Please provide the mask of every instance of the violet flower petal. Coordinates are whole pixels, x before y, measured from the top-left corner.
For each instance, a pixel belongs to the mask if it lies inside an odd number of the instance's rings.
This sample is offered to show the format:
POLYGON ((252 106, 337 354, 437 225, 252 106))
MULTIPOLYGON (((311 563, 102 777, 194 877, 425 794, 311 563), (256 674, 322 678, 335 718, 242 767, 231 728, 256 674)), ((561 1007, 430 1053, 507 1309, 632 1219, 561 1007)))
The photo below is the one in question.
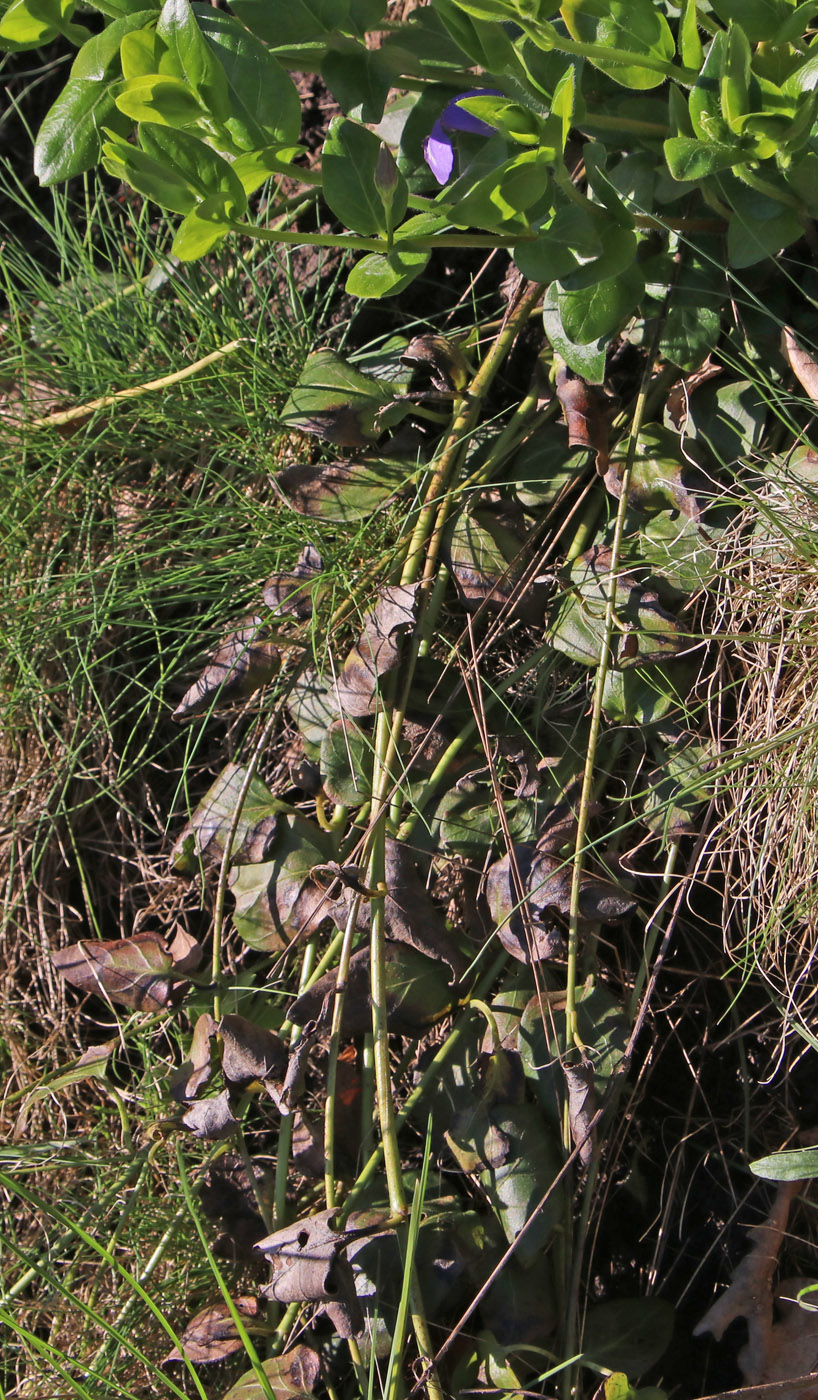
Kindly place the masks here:
POLYGON ((425 139, 423 147, 425 160, 439 184, 443 185, 448 181, 453 171, 455 155, 452 142, 445 132, 442 122, 438 119, 435 123, 429 136, 425 139))
POLYGON ((460 107, 460 101, 465 98, 489 95, 503 96, 498 90, 490 89, 475 89, 460 94, 447 105, 440 119, 441 124, 446 131, 460 131, 465 133, 490 136, 494 134, 495 129, 484 121, 476 116, 460 107))

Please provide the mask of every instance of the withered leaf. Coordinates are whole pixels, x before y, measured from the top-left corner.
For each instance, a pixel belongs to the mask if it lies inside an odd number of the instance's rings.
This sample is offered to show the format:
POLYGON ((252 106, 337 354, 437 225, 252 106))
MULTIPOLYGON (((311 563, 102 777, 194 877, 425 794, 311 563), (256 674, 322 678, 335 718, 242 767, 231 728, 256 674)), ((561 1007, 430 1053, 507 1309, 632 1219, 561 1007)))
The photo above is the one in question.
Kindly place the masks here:
MULTIPOLYGON (((228 763, 210 787, 174 844, 171 854, 172 867, 181 874, 195 874, 198 870, 200 861, 206 864, 220 864, 248 771, 239 764, 228 763)), ((231 848, 231 864, 257 864, 265 860, 275 839, 279 814, 290 810, 285 803, 279 801, 259 778, 253 777, 246 792, 231 848)))
MULTIPOLYGON (((320 1375, 320 1360, 318 1354, 309 1347, 300 1344, 280 1355, 262 1362, 262 1369, 277 1400, 311 1400, 320 1375)), ((267 1396, 260 1383, 255 1371, 247 1371, 222 1399, 224 1400, 267 1400, 267 1396)))
POLYGON ((95 992, 103 998, 138 1010, 157 1011, 167 1006, 170 1000, 174 979, 173 960, 163 938, 157 933, 147 932, 116 940, 83 940, 53 953, 51 961, 60 974, 72 985, 85 992, 95 992))
POLYGON ((201 964, 204 949, 201 944, 190 934, 181 925, 176 931, 169 943, 169 950, 173 964, 175 974, 180 976, 195 972, 201 964))
MULTIPOLYGON (((267 1232, 257 1206, 255 1190, 246 1166, 236 1154, 226 1153, 206 1168, 200 1191, 201 1207, 208 1219, 220 1221, 221 1231, 214 1243, 214 1252, 233 1261, 258 1262, 258 1255, 253 1252, 255 1245, 267 1232)), ((274 1188, 272 1173, 254 1161, 252 1170, 255 1180, 270 1197, 274 1188)))
POLYGON ((296 1222, 259 1242, 256 1248, 271 1257, 274 1273, 272 1281, 262 1289, 263 1296, 284 1303, 311 1301, 333 1304, 340 1308, 340 1313, 333 1314, 340 1322, 339 1331, 341 1335, 358 1335, 363 1328, 363 1318, 355 1291, 352 1269, 342 1250, 347 1240, 357 1237, 353 1229, 348 1234, 335 1228, 336 1211, 328 1210, 296 1222))
POLYGON ((597 472, 604 477, 608 464, 608 448, 610 417, 610 404, 601 388, 587 383, 560 361, 556 376, 556 393, 562 408, 569 435, 569 448, 585 448, 595 453, 597 472))
POLYGON ((697 387, 723 373, 723 367, 712 361, 709 355, 707 359, 699 369, 679 380, 671 389, 667 399, 666 416, 677 430, 681 430, 687 425, 689 398, 697 387))
MULTIPOLYGON (((396 1033, 410 1033, 441 1018, 452 1006, 452 993, 440 964, 409 947, 391 941, 386 943, 385 962, 386 997, 390 1029, 396 1033)), ((340 1032, 344 1038, 366 1033, 373 1026, 370 999, 370 950, 364 947, 351 956, 340 1032)), ((289 1008, 288 1019, 300 1026, 313 1021, 324 1028, 332 1018, 332 1002, 337 980, 337 971, 332 969, 296 999, 289 1008)))
POLYGON ((341 712, 358 717, 368 714, 373 710, 380 681, 397 667, 400 657, 400 635, 414 627, 417 583, 409 586, 398 585, 381 589, 376 607, 366 615, 362 634, 346 659, 335 689, 336 705, 341 712))
POLYGON ((292 1153, 293 1163, 303 1175, 323 1179, 326 1169, 326 1160, 324 1152, 323 1135, 321 1129, 306 1113, 299 1109, 293 1114, 292 1153))
POLYGON ((238 1126, 238 1121, 233 1114, 230 1102, 230 1090, 225 1090, 215 1097, 195 1102, 182 1118, 183 1124, 198 1138, 214 1141, 218 1141, 231 1136, 238 1126))
POLYGON ((322 558, 313 545, 307 544, 291 571, 276 573, 270 576, 263 587, 263 598, 266 605, 275 612, 292 614, 299 619, 307 619, 312 615, 316 583, 323 568, 322 558))
POLYGON ((332 917, 332 906, 310 878, 313 869, 331 859, 335 852, 332 837, 316 824, 297 814, 285 814, 279 817, 270 857, 261 863, 241 866, 231 872, 229 883, 236 902, 234 921, 240 936, 252 947, 266 952, 283 948, 290 938, 303 933, 317 931, 326 920, 332 917))
POLYGON ((294 464, 278 474, 277 483, 295 510, 306 517, 345 522, 359 521, 391 503, 406 486, 407 478, 416 467, 416 458, 383 457, 378 454, 363 454, 354 461, 319 464, 294 464))
POLYGON ((466 960, 455 944, 442 913, 431 897, 419 874, 406 844, 387 836, 385 844, 385 881, 388 893, 385 900, 385 921, 388 934, 391 938, 408 945, 430 958, 444 961, 451 970, 451 981, 458 982, 466 970, 466 960))
POLYGON ((256 1025, 238 1014, 228 1014, 221 1019, 218 1029, 222 1039, 222 1070, 225 1078, 231 1085, 244 1086, 256 1080, 283 1079, 288 1064, 288 1050, 283 1040, 273 1032, 256 1025))
POLYGON ((818 403, 818 364, 798 343, 791 327, 783 327, 781 339, 783 351, 794 374, 805 391, 814 403, 818 403))
MULTIPOLYGON (((572 864, 540 848, 533 857, 528 878, 528 891, 532 910, 539 919, 550 914, 565 919, 569 918, 572 877, 572 864)), ((636 907, 637 900, 612 882, 585 870, 580 878, 579 897, 579 911, 581 919, 590 923, 618 923, 628 917, 636 907)))
POLYGON ((211 1059, 211 1039, 216 1031, 216 1024, 211 1015, 205 1012, 198 1017, 194 1028, 189 1056, 179 1069, 172 1074, 170 1082, 170 1095, 176 1102, 184 1104, 195 1097, 199 1089, 209 1081, 212 1072, 211 1059))
POLYGON ((562 951, 564 944, 562 931, 552 920, 535 917, 527 898, 532 860, 534 853, 531 846, 518 845, 491 866, 487 874, 485 893, 495 928, 496 935, 506 950, 519 961, 526 964, 550 960, 562 951))
POLYGON ((435 388, 442 393, 454 391, 461 392, 467 385, 471 376, 470 366, 459 346, 453 341, 439 334, 424 333, 412 339, 401 357, 402 363, 415 369, 421 369, 427 372, 435 388))
MULTIPOLYGON (((203 1309, 190 1320, 181 1336, 181 1348, 174 1347, 164 1359, 164 1364, 186 1358, 195 1364, 207 1364, 220 1361, 243 1350, 243 1344, 226 1303, 220 1302, 203 1309)), ((234 1300, 234 1306, 243 1319, 253 1321, 258 1317, 260 1309, 257 1298, 249 1296, 240 1296, 234 1300)))
POLYGON ((579 1159, 583 1166, 587 1166, 592 1159, 594 1146, 591 1125, 595 1109, 594 1078, 593 1066, 589 1063, 573 1064, 563 1063, 563 1069, 566 1081, 569 1124, 574 1144, 579 1147, 579 1159))
POLYGON ((209 660, 196 682, 188 689, 172 714, 173 720, 179 720, 247 698, 276 675, 280 667, 280 653, 269 639, 263 619, 251 615, 242 621, 236 630, 224 638, 209 660))

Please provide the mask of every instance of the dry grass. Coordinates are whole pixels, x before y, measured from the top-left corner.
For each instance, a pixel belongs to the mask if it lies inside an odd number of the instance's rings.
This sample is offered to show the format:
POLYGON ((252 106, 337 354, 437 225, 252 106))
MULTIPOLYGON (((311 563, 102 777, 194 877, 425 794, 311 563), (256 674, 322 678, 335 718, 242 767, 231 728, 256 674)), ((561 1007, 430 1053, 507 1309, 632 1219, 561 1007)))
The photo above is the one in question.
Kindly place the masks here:
POLYGON ((729 951, 748 976, 756 968, 764 977, 782 1011, 782 1038, 794 1022, 804 1028, 813 1012, 817 987, 814 971, 818 933, 818 886, 816 882, 816 844, 818 840, 818 690, 814 681, 818 635, 818 551, 815 546, 818 496, 808 481, 780 471, 765 483, 751 511, 744 516, 727 543, 719 627, 725 637, 725 693, 729 715, 719 739, 729 754, 719 786, 720 820, 711 841, 726 868, 725 931, 729 951))

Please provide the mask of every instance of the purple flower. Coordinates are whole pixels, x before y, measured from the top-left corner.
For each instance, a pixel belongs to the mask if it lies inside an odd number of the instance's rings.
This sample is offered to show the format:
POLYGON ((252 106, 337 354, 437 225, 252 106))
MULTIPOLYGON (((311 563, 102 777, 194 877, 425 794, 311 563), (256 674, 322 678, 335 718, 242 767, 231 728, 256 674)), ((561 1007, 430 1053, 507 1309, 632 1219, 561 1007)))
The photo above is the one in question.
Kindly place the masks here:
POLYGON ((486 95, 503 95, 496 89, 476 89, 461 93, 448 104, 434 125, 430 134, 424 141, 424 158, 439 184, 443 185, 450 179, 454 165, 455 154, 451 133, 460 131, 480 135, 492 135, 495 129, 459 106, 462 99, 486 95))

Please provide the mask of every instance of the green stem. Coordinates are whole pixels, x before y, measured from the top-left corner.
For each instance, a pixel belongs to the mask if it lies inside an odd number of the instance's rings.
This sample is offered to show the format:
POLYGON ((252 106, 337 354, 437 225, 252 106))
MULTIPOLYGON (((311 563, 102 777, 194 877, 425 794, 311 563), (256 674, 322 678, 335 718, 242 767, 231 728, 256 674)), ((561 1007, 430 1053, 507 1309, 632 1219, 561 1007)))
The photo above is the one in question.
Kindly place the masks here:
POLYGON ((337 1203, 335 1172, 335 1107, 338 1060, 340 1046, 342 1021, 349 967, 361 900, 361 896, 356 896, 351 904, 345 927, 338 967, 330 1036, 324 1124, 325 1190, 326 1207, 331 1210, 337 1203))
MULTIPOLYGON (((289 1159, 292 1144, 293 1126, 293 1117, 291 1113, 282 1117, 279 1127, 274 1188, 274 1229, 282 1229, 286 1220, 286 1199, 289 1159)), ((299 981, 299 996, 310 983, 315 954, 315 943, 311 940, 305 949, 299 981)), ((291 1051, 295 1050, 302 1033, 302 1027, 289 1026, 291 1051)), ((286 1027, 281 1027, 283 1033, 286 1027)))
POLYGON ((650 54, 644 54, 605 45, 575 41, 566 38, 550 24, 541 26, 521 20, 521 27, 534 44, 546 52, 559 52, 588 59, 594 66, 601 67, 602 71, 610 64, 643 68, 659 73, 686 86, 694 86, 699 77, 699 70, 684 68, 650 54))
MULTIPOLYGON (((270 242, 307 246, 345 249, 353 251, 375 252, 385 254, 389 251, 389 243, 385 238, 298 232, 291 230, 280 230, 233 220, 229 226, 237 233, 270 242)), ((440 234, 424 237, 399 239, 399 247, 407 251, 440 248, 511 248, 533 236, 523 233, 513 236, 482 234, 440 234)))

